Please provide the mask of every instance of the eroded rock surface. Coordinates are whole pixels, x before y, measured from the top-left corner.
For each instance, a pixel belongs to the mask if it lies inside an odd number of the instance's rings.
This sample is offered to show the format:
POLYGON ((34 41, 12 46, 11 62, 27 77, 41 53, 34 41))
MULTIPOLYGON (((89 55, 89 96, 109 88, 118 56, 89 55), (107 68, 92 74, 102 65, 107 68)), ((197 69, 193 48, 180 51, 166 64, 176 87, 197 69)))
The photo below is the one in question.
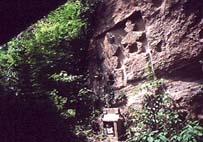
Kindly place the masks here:
POLYGON ((125 92, 129 97, 130 104, 140 102, 140 95, 138 95, 133 97, 130 95, 135 94, 133 90, 137 85, 144 82, 150 73, 149 68, 153 71, 150 71, 158 78, 162 78, 167 85, 167 90, 185 111, 192 113, 194 117, 203 117, 199 114, 203 113, 203 107, 201 103, 203 99, 201 90, 201 86, 203 81, 203 27, 203 0, 119 0, 105 0, 98 11, 96 26, 96 30, 90 45, 90 65, 89 69, 91 74, 90 79, 90 84, 94 89, 95 93, 101 95, 109 93, 107 88, 112 88, 117 95, 120 92, 125 92), (98 73, 101 78, 94 78, 98 73))

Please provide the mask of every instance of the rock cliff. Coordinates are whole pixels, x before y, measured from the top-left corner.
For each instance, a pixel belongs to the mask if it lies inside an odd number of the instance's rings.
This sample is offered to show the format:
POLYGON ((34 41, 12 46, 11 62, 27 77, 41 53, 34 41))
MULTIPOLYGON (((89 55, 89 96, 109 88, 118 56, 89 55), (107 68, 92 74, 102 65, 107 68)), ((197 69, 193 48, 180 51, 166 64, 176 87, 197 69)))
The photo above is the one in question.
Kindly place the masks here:
POLYGON ((144 83, 149 75, 153 75, 155 78, 162 79, 166 85, 167 91, 175 100, 183 112, 190 113, 193 118, 198 118, 203 119, 203 85, 203 27, 203 0, 104 0, 102 5, 98 8, 95 24, 95 32, 90 43, 89 54, 90 62, 89 66, 90 78, 90 85, 97 95, 111 94, 113 91, 117 96, 123 92, 128 96, 127 106, 134 105, 139 105, 142 101, 143 93, 138 93, 135 96, 135 88, 144 83))

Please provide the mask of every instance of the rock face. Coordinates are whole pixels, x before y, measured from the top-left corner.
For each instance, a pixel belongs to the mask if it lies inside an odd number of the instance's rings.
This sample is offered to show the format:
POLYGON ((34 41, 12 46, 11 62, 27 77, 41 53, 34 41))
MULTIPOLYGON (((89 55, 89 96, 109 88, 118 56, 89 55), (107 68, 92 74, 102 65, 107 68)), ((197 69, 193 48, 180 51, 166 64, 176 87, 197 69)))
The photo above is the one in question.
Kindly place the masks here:
POLYGON ((91 41, 89 50, 90 62, 89 70, 91 75, 90 78, 90 84, 97 95, 104 95, 110 93, 109 90, 114 91, 117 96, 120 92, 124 92, 128 97, 128 105, 139 104, 142 102, 142 95, 135 95, 135 89, 138 85, 143 83, 150 74, 153 74, 155 77, 163 80, 167 86, 167 90, 180 105, 180 109, 188 113, 191 113, 193 117, 203 118, 203 102, 203 90, 202 92, 203 73, 203 0, 104 0, 103 4, 99 8, 95 25, 96 31, 91 41))

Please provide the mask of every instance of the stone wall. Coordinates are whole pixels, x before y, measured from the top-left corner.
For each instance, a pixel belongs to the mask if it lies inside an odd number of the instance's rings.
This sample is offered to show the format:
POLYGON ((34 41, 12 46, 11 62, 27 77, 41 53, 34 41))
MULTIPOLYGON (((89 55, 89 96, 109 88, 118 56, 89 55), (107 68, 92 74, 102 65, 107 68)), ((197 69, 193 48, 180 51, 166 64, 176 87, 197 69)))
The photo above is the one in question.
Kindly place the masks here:
POLYGON ((97 95, 102 95, 109 94, 112 89, 115 93, 117 95, 123 91, 128 97, 128 101, 127 106, 141 103, 144 93, 138 93, 135 95, 135 88, 146 81, 147 76, 149 76, 149 68, 155 77, 164 81, 167 87, 167 91, 177 102, 182 110, 188 113, 191 113, 193 117, 203 118, 203 102, 202 84, 203 80, 203 8, 203 0, 104 0, 103 4, 99 7, 97 14, 95 26, 96 30, 90 44, 89 52, 90 64, 89 63, 90 80, 89 84, 97 95))

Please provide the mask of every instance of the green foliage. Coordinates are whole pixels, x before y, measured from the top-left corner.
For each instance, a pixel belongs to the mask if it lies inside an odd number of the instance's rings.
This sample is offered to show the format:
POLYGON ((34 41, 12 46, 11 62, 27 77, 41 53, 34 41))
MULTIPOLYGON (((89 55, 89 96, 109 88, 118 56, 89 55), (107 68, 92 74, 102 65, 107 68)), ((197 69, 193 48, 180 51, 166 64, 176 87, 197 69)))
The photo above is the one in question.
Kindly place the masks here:
POLYGON ((76 2, 69 4, 71 3, 66 3, 66 4, 55 11, 50 13, 46 19, 42 20, 36 24, 36 27, 33 32, 37 43, 42 44, 48 44, 46 43, 56 44, 60 42, 61 40, 66 39, 71 39, 77 37, 78 37, 81 28, 86 25, 81 19, 80 16, 82 8, 82 4, 81 6, 80 2, 76 1, 76 2))
MULTIPOLYGON (((64 70, 68 72, 72 71, 74 67, 71 65, 71 60, 74 60, 74 55, 79 54, 72 50, 74 45, 70 43, 81 36, 82 36, 81 30, 86 24, 80 17, 81 12, 83 7, 77 0, 76 2, 69 2, 64 5, 56 10, 52 12, 45 18, 41 20, 26 31, 20 34, 20 35, 9 42, 6 45, 0 52, 0 61, 1 63, 0 67, 2 76, 5 82, 12 80, 16 80, 16 82, 21 80, 19 70, 22 70, 22 72, 29 72, 30 76, 32 76, 35 81, 40 82, 35 78, 39 78, 43 73, 46 78, 49 77, 49 74, 57 74, 63 68, 65 68, 64 70), (25 71, 22 66, 27 66, 25 71), (9 77, 6 72, 9 70, 9 77)), ((80 47, 75 48, 79 50, 80 47)), ((78 60, 83 60, 79 58, 78 60)), ((77 61, 74 62, 78 63, 77 61)), ((29 79, 32 80, 32 78, 29 79)))
POLYGON ((55 105, 59 111, 63 110, 64 106, 67 102, 67 98, 65 97, 60 96, 58 95, 58 91, 57 90, 53 90, 50 94, 51 98, 53 101, 55 105))
POLYGON ((187 120, 189 121, 185 122, 185 126, 182 129, 178 134, 175 134, 171 137, 171 141, 172 140, 176 142, 201 142, 203 139, 203 127, 201 126, 200 125, 198 121, 191 121, 187 120))
POLYGON ((34 94, 38 96, 45 95, 49 95, 52 90, 57 90, 59 96, 57 100, 62 98, 60 97, 66 97, 67 99, 66 103, 77 102, 77 95, 80 89, 84 87, 83 85, 84 79, 83 74, 85 71, 85 67, 79 65, 85 63, 85 44, 83 43, 86 39, 83 32, 87 29, 85 21, 81 19, 80 15, 83 10, 86 9, 78 0, 74 2, 68 2, 56 10, 52 12, 45 18, 41 20, 35 24, 26 31, 22 33, 17 37, 7 43, 5 47, 0 51, 0 66, 2 79, 1 80, 1 84, 6 92, 10 91, 17 95, 22 95, 26 92, 32 95, 34 94), (73 98, 76 101, 72 101, 73 98))
POLYGON ((88 89, 85 84, 86 80, 87 58, 86 54, 89 42, 89 35, 91 23, 88 23, 94 10, 92 9, 95 5, 89 5, 90 3, 86 1, 82 3, 79 1, 71 1, 73 2, 68 2, 48 15, 7 43, 0 48, 0 88, 1 94, 15 96, 20 98, 29 104, 34 99, 40 101, 41 98, 47 98, 48 102, 52 101, 61 117, 69 122, 69 126, 72 128, 77 123, 83 124, 87 122, 88 119, 92 119, 92 116, 96 115, 91 113, 97 111, 97 110, 94 104, 98 98, 94 96, 91 90, 88 89))
POLYGON ((154 79, 154 75, 152 69, 150 61, 148 61, 146 69, 147 77, 148 82, 149 81, 154 79))
POLYGON ((201 142, 203 139, 203 127, 199 125, 200 124, 196 121, 185 121, 181 119, 180 120, 180 115, 174 104, 172 99, 170 98, 168 94, 164 93, 164 84, 160 84, 160 83, 161 82, 157 81, 148 86, 148 90, 151 90, 151 93, 146 94, 143 103, 143 109, 141 110, 136 109, 132 108, 130 113, 131 123, 128 125, 132 125, 131 126, 129 130, 129 137, 128 141, 137 142, 178 142, 201 142))
POLYGON ((76 76, 72 75, 67 75, 69 74, 65 71, 62 71, 58 74, 56 74, 56 73, 50 76, 50 78, 51 78, 58 82, 58 81, 65 82, 69 82, 69 83, 77 80, 81 78, 83 76, 74 75, 76 76))

